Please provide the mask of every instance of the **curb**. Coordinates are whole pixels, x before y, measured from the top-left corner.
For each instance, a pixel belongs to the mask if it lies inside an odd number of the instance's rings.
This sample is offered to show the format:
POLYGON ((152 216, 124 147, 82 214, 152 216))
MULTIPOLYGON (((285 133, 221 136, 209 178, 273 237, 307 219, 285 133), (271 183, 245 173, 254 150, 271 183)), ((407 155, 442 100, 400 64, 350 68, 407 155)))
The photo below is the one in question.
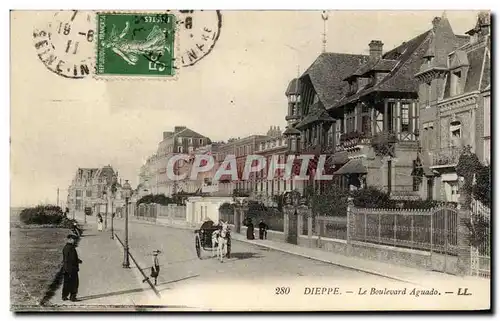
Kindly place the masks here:
MULTIPOLYGON (((340 262, 334 262, 330 260, 320 258, 302 253, 295 252, 290 250, 284 249, 268 244, 264 244, 250 241, 245 239, 243 235, 241 238, 239 237, 234 238, 234 240, 254 245, 268 248, 277 251, 286 253, 329 264, 342 267, 353 270, 382 277, 401 282, 420 286, 423 284, 416 283, 412 281, 405 279, 396 277, 380 272, 369 269, 357 267, 352 265, 339 263, 340 262)), ((156 222, 158 223, 135 221, 141 223, 145 223, 151 225, 163 226, 172 228, 190 230, 194 230, 194 228, 178 225, 172 225, 156 222)))
MULTIPOLYGON (((129 258, 136 267, 141 275, 143 276, 148 284, 154 292, 157 297, 160 298, 161 298, 161 294, 159 292, 149 279, 149 278, 144 272, 141 268, 138 263, 133 256, 129 248, 128 254, 129 258)), ((124 245, 123 243, 117 234, 115 234, 115 238, 117 241, 122 247, 123 249, 124 245)))
POLYGON ((416 285, 422 285, 412 281, 392 276, 376 271, 364 268, 362 268, 347 264, 343 264, 338 262, 334 262, 330 260, 320 258, 302 253, 295 252, 290 250, 283 249, 267 244, 263 244, 249 241, 249 240, 235 238, 235 240, 246 243, 252 244, 258 246, 265 247, 277 251, 283 252, 289 254, 298 256, 313 260, 318 261, 345 268, 378 276, 394 280, 401 282, 408 283, 416 285))

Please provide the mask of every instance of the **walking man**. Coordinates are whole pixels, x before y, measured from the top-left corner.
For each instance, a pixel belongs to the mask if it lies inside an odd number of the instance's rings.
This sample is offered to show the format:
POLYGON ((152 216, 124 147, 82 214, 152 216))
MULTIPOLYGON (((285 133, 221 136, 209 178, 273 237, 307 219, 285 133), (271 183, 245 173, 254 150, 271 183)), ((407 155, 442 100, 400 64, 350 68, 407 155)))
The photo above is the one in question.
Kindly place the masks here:
POLYGON ((267 239, 267 231, 268 227, 266 223, 261 219, 259 225, 259 239, 267 239))
POLYGON ((67 235, 67 242, 63 249, 63 267, 64 277, 62 293, 62 300, 64 301, 68 300, 68 295, 70 296, 69 299, 73 302, 77 301, 76 297, 77 295, 79 283, 78 273, 79 271, 79 264, 83 262, 78 258, 78 256, 75 245, 75 237, 72 235, 67 235))

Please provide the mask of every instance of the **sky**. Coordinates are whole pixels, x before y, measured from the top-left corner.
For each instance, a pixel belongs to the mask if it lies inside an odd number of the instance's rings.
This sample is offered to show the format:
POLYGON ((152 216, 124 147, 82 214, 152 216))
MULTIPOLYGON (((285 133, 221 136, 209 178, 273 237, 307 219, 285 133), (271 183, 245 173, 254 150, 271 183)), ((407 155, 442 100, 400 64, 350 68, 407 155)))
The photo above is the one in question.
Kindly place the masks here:
MULTIPOLYGON (((22 11, 11 14, 11 206, 25 206, 41 203, 56 203, 57 189, 60 188, 60 199, 65 200, 68 187, 78 167, 100 167, 110 164, 119 172, 120 178, 129 180, 133 186, 137 185, 139 169, 147 157, 155 152, 163 131, 172 131, 174 126, 186 126, 210 138, 214 141, 265 133, 271 125, 284 128, 287 103, 284 93, 289 81, 307 68, 321 52, 323 27, 320 11, 222 11, 223 23, 219 39, 211 53, 193 66, 181 69, 176 81, 126 80, 66 79, 48 70, 37 57, 33 44, 33 26, 52 17, 54 13, 22 11)), ((429 11, 330 11, 327 26, 327 52, 368 54, 368 43, 374 39, 383 41, 385 52, 431 28, 433 16, 441 16, 443 12, 429 11)), ((475 25, 477 11, 447 11, 446 15, 455 33, 461 35, 475 25)))

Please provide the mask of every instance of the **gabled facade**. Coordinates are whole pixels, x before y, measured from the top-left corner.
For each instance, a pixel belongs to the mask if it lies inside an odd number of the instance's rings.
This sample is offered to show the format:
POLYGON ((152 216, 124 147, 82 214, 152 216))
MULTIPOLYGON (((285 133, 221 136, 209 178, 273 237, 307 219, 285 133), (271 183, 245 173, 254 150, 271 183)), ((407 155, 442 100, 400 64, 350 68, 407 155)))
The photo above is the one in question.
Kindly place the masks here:
MULTIPOLYGON (((289 109, 287 117, 290 145, 298 143, 302 153, 327 154, 331 155, 328 163, 336 173, 334 183, 351 188, 362 188, 366 186, 376 186, 388 192, 394 197, 402 196, 416 198, 422 195, 422 180, 418 174, 422 161, 420 153, 420 115, 422 100, 420 81, 414 76, 422 71, 422 62, 437 51, 448 53, 466 43, 466 37, 455 35, 447 19, 444 17, 433 20, 431 29, 384 53, 382 40, 373 40, 368 44, 370 55, 322 54, 298 80, 292 81, 287 90, 289 109), (300 131, 300 136, 294 136, 296 130, 300 131)), ((446 60, 436 60, 436 65, 432 72, 438 73, 446 68, 446 60)), ((309 183, 317 190, 321 190, 321 184, 309 183)), ((444 83, 436 82, 436 86, 444 87, 444 83)), ((425 173, 431 170, 427 167, 425 173)))
MULTIPOLYGON (((284 133, 288 138, 289 152, 296 154, 300 153, 319 156, 321 154, 332 154, 334 150, 334 139, 331 134, 333 129, 334 120, 327 110, 337 104, 341 99, 345 91, 346 85, 342 80, 368 61, 368 56, 351 54, 335 53, 322 53, 304 73, 300 78, 292 80, 287 89, 286 94, 289 104, 287 119, 288 126, 284 133)), ((316 158, 310 166, 309 174, 311 179, 307 181, 296 181, 292 179, 293 189, 297 189, 302 192, 307 188, 320 190, 325 182, 317 182, 313 180, 316 158)))
MULTIPOLYGON (((106 203, 106 197, 104 196, 104 192, 108 193, 108 187, 113 183, 118 183, 118 173, 114 171, 110 164, 101 168, 79 168, 76 173, 68 189, 68 193, 67 202, 69 210, 80 212, 84 211, 85 207, 91 207, 95 211, 97 206, 106 203)), ((115 198, 120 198, 119 190, 115 198)))
POLYGON ((468 32, 469 37, 453 37, 448 20, 443 17, 437 21, 437 28, 433 29, 431 45, 421 63, 421 67, 416 76, 419 82, 421 143, 422 149, 422 162, 427 174, 423 187, 423 197, 454 202, 458 201, 458 179, 455 170, 460 155, 464 147, 470 146, 472 152, 476 153, 483 163, 490 163, 490 76, 491 72, 490 17, 489 13, 481 13, 478 17, 476 26, 468 32))

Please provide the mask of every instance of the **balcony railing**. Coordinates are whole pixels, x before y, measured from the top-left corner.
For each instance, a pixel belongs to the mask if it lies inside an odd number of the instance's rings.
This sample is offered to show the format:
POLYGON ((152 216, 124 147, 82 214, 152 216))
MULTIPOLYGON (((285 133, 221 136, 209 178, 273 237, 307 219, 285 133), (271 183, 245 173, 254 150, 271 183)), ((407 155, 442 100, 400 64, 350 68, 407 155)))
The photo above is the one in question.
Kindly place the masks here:
POLYGON ((450 148, 444 148, 436 150, 431 152, 432 156, 432 165, 435 166, 454 166, 458 163, 459 157, 461 153, 461 149, 457 147, 452 147, 450 148))

